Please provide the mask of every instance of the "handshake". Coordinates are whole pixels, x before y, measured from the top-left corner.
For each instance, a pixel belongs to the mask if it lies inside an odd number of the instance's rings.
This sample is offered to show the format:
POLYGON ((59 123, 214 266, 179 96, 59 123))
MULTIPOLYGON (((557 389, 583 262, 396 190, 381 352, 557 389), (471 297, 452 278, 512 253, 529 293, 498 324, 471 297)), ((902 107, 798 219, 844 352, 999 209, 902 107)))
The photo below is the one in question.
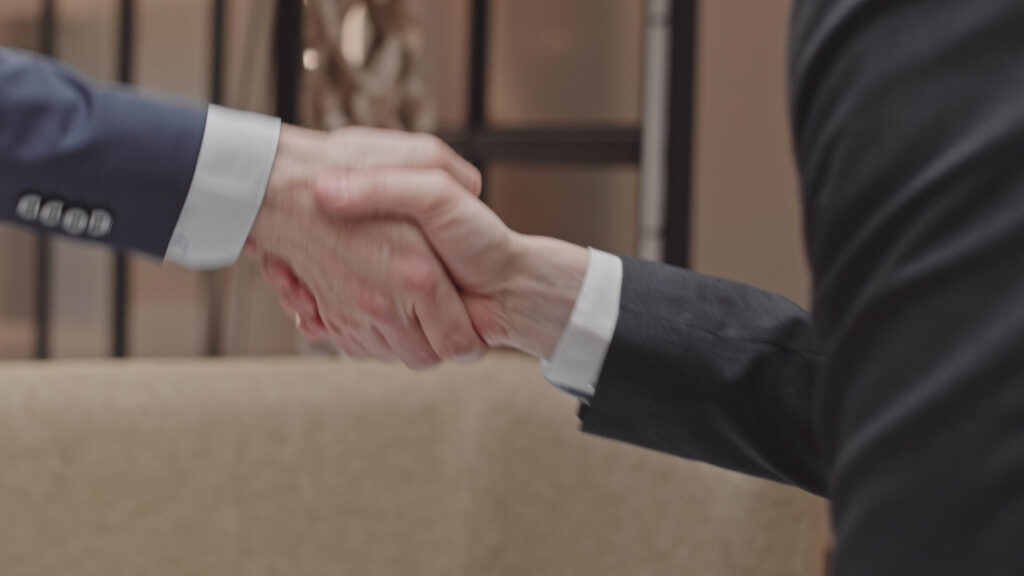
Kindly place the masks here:
POLYGON ((301 331, 312 341, 328 341, 351 357, 403 362, 412 369, 428 368, 446 359, 466 363, 482 357, 490 347, 512 347, 541 358, 550 357, 571 314, 589 262, 587 249, 553 239, 526 236, 513 232, 479 198, 483 179, 477 170, 434 136, 363 128, 346 128, 330 134, 284 125, 264 202, 248 239, 247 252, 261 261, 263 274, 287 311, 295 314, 301 331))

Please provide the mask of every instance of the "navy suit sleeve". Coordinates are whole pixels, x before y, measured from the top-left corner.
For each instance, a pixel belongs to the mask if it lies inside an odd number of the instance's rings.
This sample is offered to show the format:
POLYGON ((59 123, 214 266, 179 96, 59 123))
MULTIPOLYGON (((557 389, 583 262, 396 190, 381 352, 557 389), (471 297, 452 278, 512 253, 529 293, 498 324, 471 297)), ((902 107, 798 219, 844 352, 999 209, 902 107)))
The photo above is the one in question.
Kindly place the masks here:
MULTIPOLYGON (((30 195, 85 215, 98 210, 110 215, 110 228, 97 236, 110 244, 163 257, 189 191, 205 127, 206 109, 152 101, 122 87, 97 87, 54 61, 22 51, 0 48, 0 205, 0 219, 14 222, 33 219, 19 216, 19 200, 30 195)), ((28 224, 49 231, 62 232, 60 224, 45 225, 37 221, 28 224)), ((73 224, 62 231, 78 231, 73 224)))
POLYGON ((583 431, 797 486, 819 495, 825 491, 825 473, 814 433, 814 392, 822 358, 812 318, 807 312, 786 299, 743 284, 713 278, 665 265, 625 258, 619 320, 592 400, 581 412, 583 431))

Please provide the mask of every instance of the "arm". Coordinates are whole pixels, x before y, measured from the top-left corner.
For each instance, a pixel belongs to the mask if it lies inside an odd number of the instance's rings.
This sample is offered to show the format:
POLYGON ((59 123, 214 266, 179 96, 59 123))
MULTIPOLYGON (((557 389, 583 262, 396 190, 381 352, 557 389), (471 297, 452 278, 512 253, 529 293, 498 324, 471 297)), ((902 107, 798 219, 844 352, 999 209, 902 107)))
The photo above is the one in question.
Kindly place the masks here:
POLYGON ((293 302, 295 309, 319 308, 324 314, 316 319, 343 336, 342 344, 358 355, 401 360, 414 367, 427 367, 443 359, 479 356, 483 349, 454 286, 417 228, 402 222, 340 223, 328 220, 314 206, 311 185, 314 174, 330 169, 412 166, 448 173, 468 190, 479 193, 480 174, 434 137, 354 128, 328 133, 281 125, 279 119, 212 106, 195 107, 152 101, 122 87, 97 88, 52 60, 15 50, 0 50, 0 220, 17 221, 43 231, 96 240, 166 258, 194 269, 233 265, 246 242, 288 262, 319 289, 319 302, 293 302))
POLYGON ((794 485, 820 495, 824 490, 824 471, 813 436, 813 392, 821 359, 811 319, 805 311, 783 298, 745 285, 705 276, 677 268, 627 258, 623 260, 622 292, 618 320, 592 400, 581 409, 584 431, 794 485))
MULTIPOLYGON (((808 313, 783 298, 737 283, 712 278, 663 265, 624 260, 617 323, 592 396, 585 386, 570 386, 590 404, 583 409, 584 430, 798 486, 820 494, 824 488, 824 476, 812 435, 812 392, 820 361, 815 334, 808 313)), ((585 249, 554 239, 522 236, 511 232, 483 203, 463 193, 449 179, 426 173, 397 171, 323 179, 318 190, 322 207, 346 218, 365 218, 385 215, 409 217, 421 226, 462 290, 475 327, 490 346, 510 346, 542 358, 562 355, 567 347, 563 329, 578 327, 579 304, 588 298, 591 256, 585 249)), ((601 339, 602 329, 598 322, 588 336, 601 339)), ((600 313, 598 309, 583 312, 583 316, 600 313)))
POLYGON ((0 219, 28 224, 42 230, 105 241, 111 244, 163 257, 186 199, 196 165, 206 121, 206 109, 149 101, 121 88, 98 89, 53 61, 21 51, 0 48, 0 165, 0 219))

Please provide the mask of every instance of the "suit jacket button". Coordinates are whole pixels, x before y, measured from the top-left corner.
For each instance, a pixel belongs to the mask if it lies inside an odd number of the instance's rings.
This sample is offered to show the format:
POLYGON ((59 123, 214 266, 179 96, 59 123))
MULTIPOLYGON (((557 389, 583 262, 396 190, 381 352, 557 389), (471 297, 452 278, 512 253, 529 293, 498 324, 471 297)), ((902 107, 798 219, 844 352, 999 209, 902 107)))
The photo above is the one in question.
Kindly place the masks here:
POLYGON ((90 219, 90 215, 86 210, 79 208, 69 208, 64 214, 61 223, 62 230, 67 234, 73 236, 80 236, 87 229, 90 219))
POLYGON ((87 234, 93 238, 104 238, 110 234, 113 226, 113 217, 108 211, 100 209, 92 211, 87 228, 87 234))
POLYGON ((61 222, 64 206, 64 202, 57 200, 52 200, 43 204, 39 212, 39 222, 44 226, 51 228, 56 228, 61 222))
POLYGON ((35 222, 38 218, 42 200, 38 194, 29 193, 22 196, 18 201, 16 208, 16 213, 19 218, 26 222, 35 222))

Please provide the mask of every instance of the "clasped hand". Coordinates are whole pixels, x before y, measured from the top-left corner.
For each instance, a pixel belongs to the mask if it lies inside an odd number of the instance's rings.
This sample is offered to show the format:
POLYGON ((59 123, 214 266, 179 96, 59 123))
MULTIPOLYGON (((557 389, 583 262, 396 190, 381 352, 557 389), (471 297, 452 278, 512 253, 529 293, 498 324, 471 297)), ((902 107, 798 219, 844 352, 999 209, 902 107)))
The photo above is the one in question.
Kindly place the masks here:
POLYGON ((263 274, 286 310, 296 315, 301 330, 310 340, 327 340, 351 357, 403 362, 411 368, 428 368, 445 359, 466 362, 480 358, 489 347, 510 346, 540 357, 549 357, 569 317, 589 260, 585 249, 555 240, 515 234, 480 200, 481 173, 434 136, 353 127, 328 134, 285 126, 264 202, 250 235, 249 252, 261 260, 263 274))

